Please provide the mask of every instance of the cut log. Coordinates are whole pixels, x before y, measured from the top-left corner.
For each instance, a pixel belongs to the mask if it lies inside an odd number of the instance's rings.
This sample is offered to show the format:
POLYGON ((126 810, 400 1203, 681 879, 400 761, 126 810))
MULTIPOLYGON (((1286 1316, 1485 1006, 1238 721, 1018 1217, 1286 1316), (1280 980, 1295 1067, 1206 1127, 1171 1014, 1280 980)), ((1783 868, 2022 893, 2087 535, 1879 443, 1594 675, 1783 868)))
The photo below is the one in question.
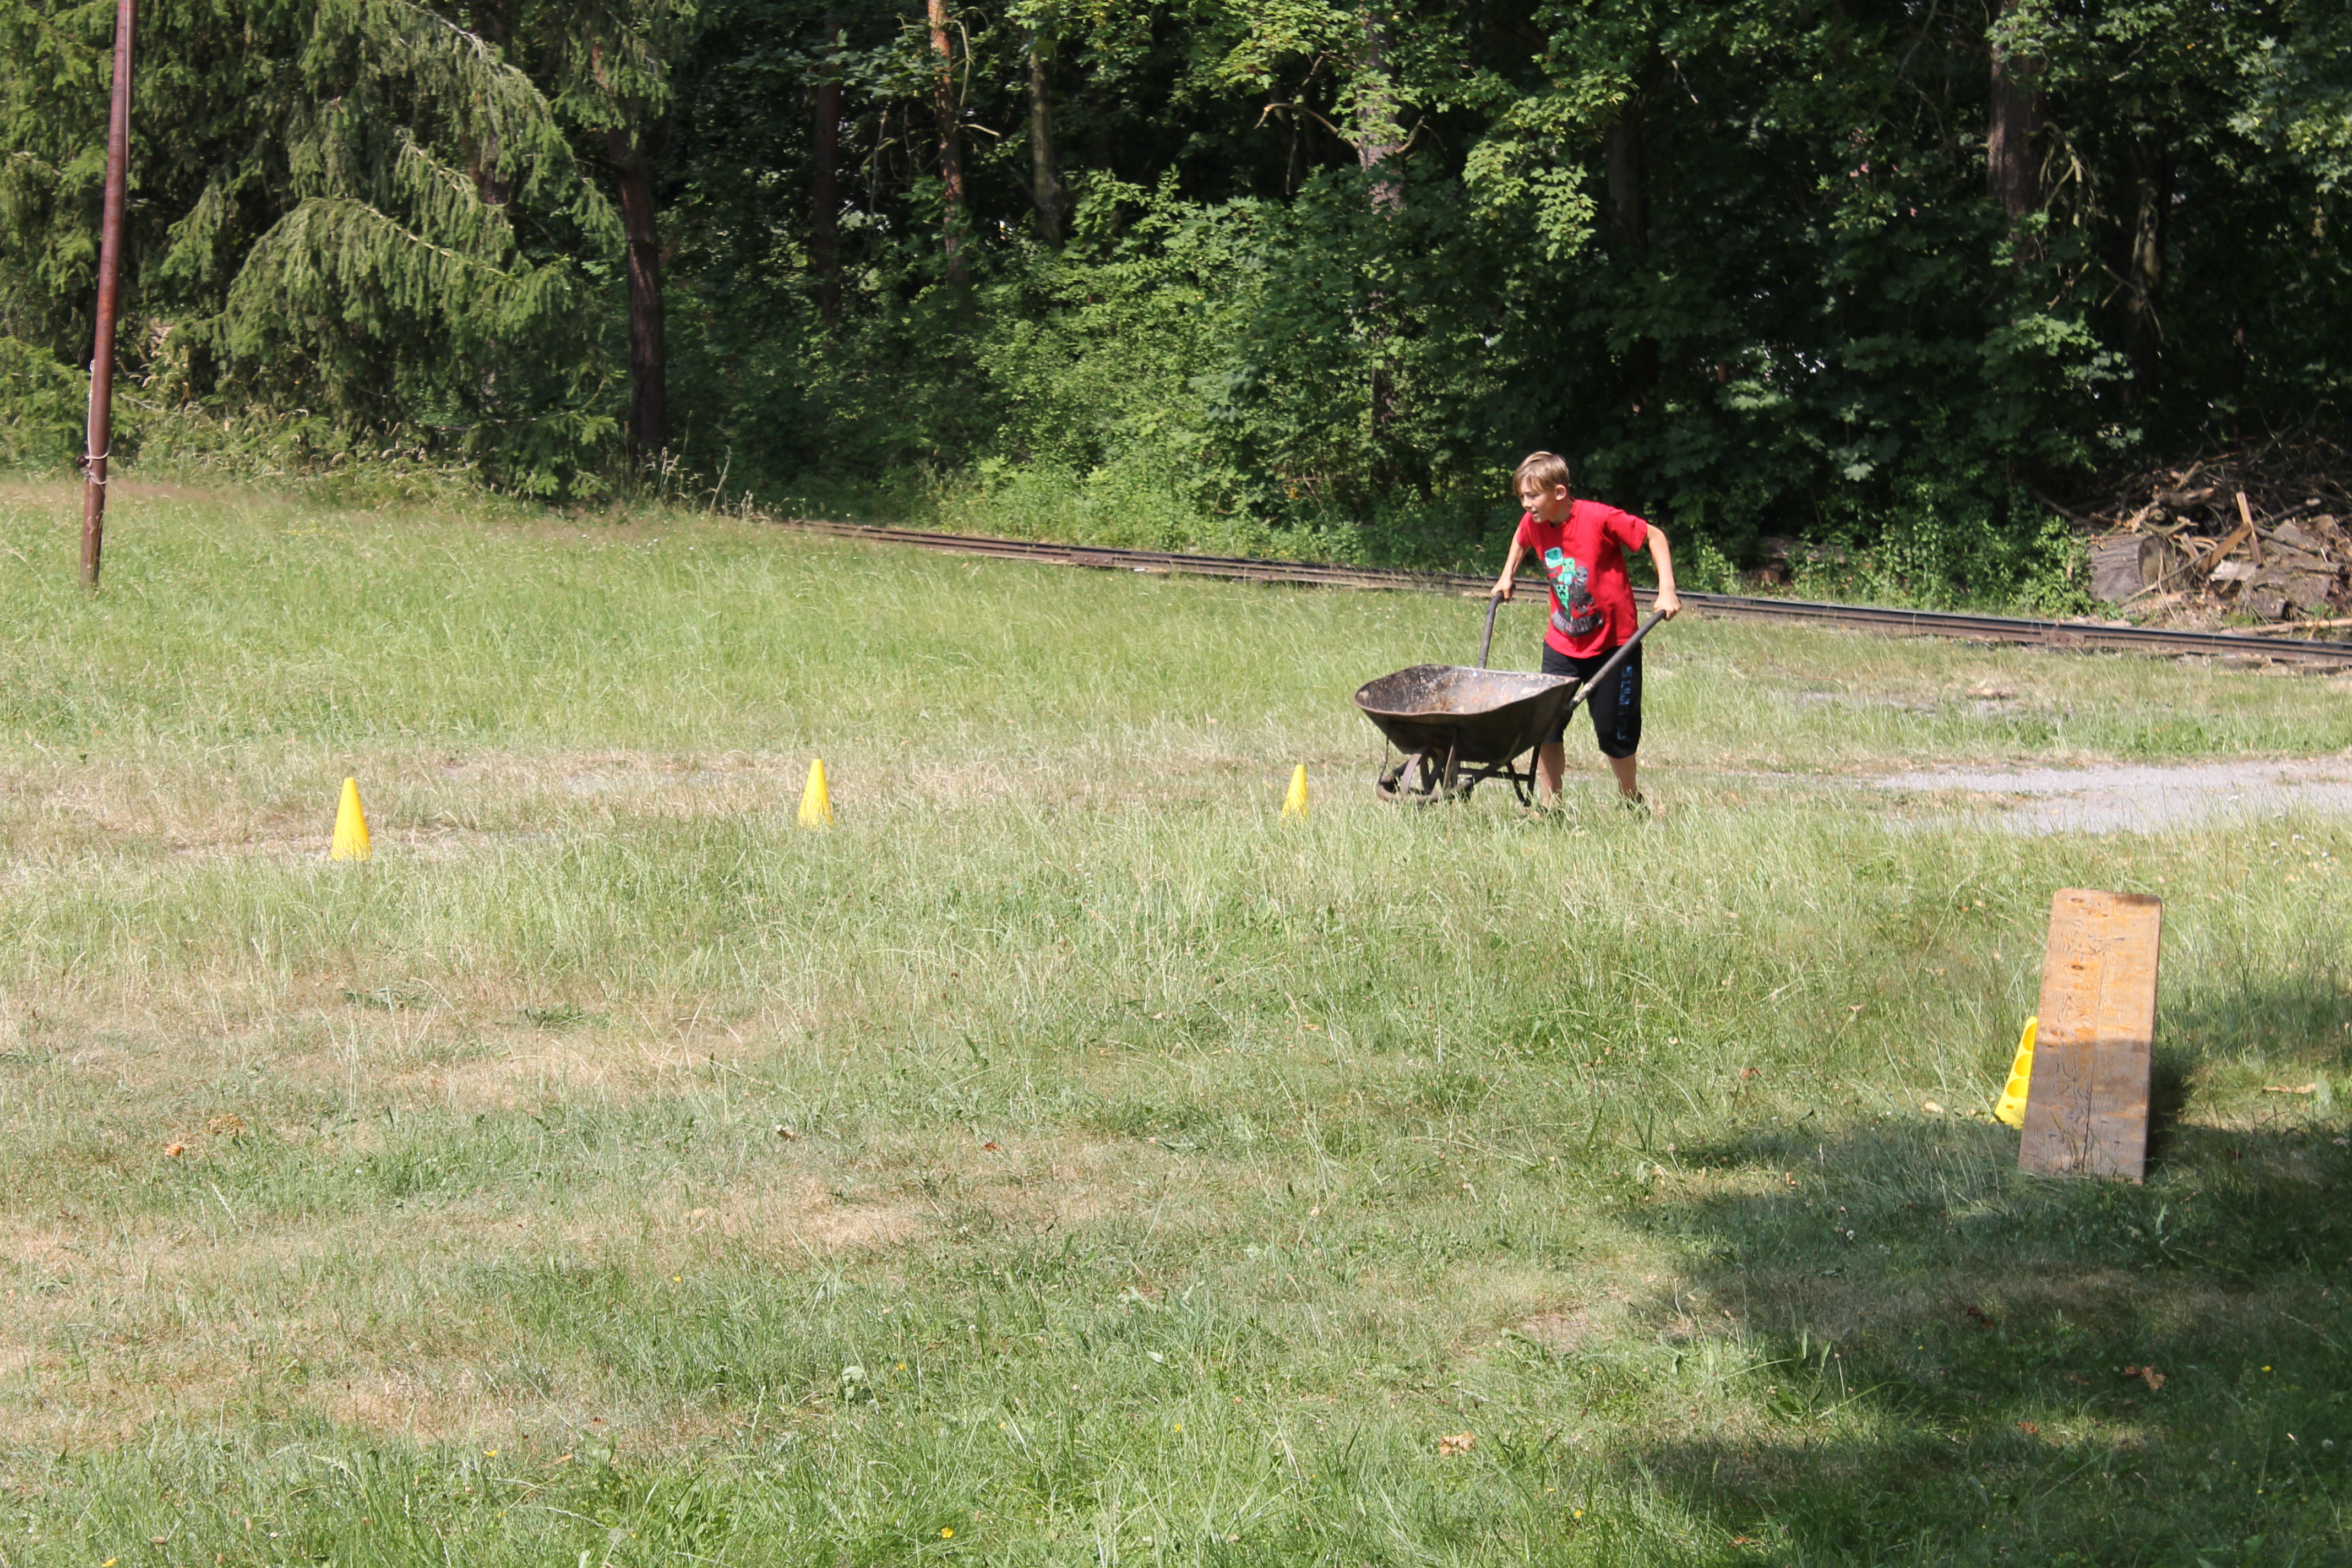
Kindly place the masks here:
POLYGON ((2120 603, 2137 595, 2154 580, 2155 571, 2161 562, 2161 542, 2154 538, 2129 534, 2095 541, 2090 547, 2091 591, 2094 597, 2107 604, 2120 603))

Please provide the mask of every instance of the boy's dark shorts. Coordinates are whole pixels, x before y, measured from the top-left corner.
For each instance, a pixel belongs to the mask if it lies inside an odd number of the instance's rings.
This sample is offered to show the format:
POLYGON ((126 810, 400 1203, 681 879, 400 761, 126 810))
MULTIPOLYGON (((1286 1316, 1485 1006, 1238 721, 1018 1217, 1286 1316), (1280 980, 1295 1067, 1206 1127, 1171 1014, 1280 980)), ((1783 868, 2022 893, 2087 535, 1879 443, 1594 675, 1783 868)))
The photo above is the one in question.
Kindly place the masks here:
MULTIPOLYGON (((1590 713, 1599 750, 1606 756, 1617 760, 1635 755, 1641 735, 1641 647, 1637 645, 1607 681, 1605 689, 1593 691, 1583 705, 1590 713)), ((1612 649, 1581 658, 1561 654, 1547 644, 1542 648, 1541 673, 1587 679, 1617 650, 1612 649)), ((1563 740, 1568 716, 1564 713, 1545 741, 1556 743, 1563 740)))

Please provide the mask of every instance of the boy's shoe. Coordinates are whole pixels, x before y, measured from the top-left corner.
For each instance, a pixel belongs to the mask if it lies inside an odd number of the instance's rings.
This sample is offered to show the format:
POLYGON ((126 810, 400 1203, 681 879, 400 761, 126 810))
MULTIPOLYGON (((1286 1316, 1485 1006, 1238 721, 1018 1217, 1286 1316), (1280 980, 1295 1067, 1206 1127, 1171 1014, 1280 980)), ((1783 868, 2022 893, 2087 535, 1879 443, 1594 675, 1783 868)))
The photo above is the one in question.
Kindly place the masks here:
POLYGON ((1654 823, 1662 821, 1665 814, 1662 805, 1649 800, 1645 795, 1638 793, 1631 797, 1620 795, 1617 802, 1619 808, 1630 816, 1654 823))

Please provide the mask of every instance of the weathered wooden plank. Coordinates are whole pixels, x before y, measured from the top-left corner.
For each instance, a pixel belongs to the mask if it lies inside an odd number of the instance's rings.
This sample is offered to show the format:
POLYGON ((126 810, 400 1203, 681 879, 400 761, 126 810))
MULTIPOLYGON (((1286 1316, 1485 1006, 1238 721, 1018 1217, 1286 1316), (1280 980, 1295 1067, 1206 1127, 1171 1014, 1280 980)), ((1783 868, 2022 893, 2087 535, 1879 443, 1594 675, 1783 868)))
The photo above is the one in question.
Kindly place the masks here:
POLYGON ((2053 898, 2038 1016, 2040 1023, 2020 1153, 2021 1169, 2040 1173, 2112 1175, 2137 1183, 2144 1180, 2162 904, 2153 897, 2063 888, 2053 898))

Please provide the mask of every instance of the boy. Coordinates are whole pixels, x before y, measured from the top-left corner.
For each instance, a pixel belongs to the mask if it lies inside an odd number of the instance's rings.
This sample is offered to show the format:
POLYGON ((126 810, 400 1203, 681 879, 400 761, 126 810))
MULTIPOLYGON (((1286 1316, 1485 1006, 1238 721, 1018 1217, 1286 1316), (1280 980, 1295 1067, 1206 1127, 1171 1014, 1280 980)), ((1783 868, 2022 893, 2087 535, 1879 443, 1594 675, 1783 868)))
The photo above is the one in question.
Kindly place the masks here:
MULTIPOLYGON (((1551 608, 1540 665, 1543 673, 1588 679, 1638 626, 1623 552, 1647 546, 1658 577, 1655 609, 1671 619, 1680 608, 1667 542, 1664 533, 1640 518, 1598 502, 1572 499, 1567 461, 1551 452, 1535 452, 1518 465, 1513 485, 1526 510, 1491 596, 1508 602, 1522 559, 1534 552, 1549 583, 1551 608)), ((1586 700, 1601 751, 1610 761, 1623 804, 1640 806, 1635 755, 1640 739, 1641 649, 1636 647, 1606 684, 1586 700)), ((1565 715, 1537 756, 1544 804, 1557 802, 1564 770, 1565 715)))

